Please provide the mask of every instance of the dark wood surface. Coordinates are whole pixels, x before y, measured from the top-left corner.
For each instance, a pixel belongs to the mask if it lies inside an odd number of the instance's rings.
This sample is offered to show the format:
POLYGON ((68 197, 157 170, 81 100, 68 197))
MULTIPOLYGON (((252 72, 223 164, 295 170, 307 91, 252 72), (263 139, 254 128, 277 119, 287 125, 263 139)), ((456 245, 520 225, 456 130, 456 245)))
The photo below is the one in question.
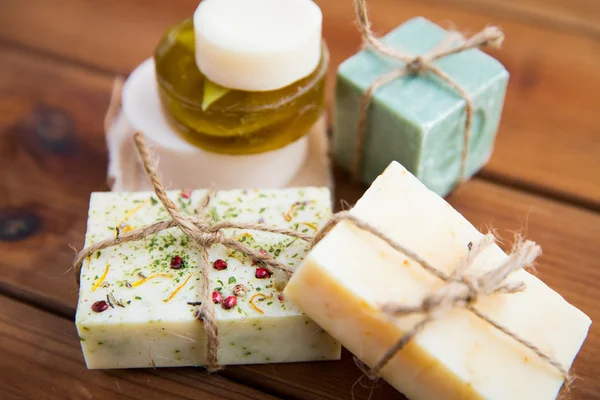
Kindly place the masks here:
MULTIPOLYGON (((0 0, 0 256, 0 398, 111 398, 247 398, 348 399, 359 373, 347 351, 340 362, 306 363, 231 367, 214 376, 192 368, 120 371, 86 371, 72 320, 76 302, 76 289, 69 265, 74 255, 67 243, 81 249, 90 191, 105 190, 106 153, 102 121, 115 74, 126 74, 151 53, 156 41, 170 25, 193 12, 197 0, 106 0, 102 2, 79 0, 0 0)), ((597 110, 600 87, 600 4, 592 0, 530 0, 518 1, 484 0, 372 0, 371 15, 376 31, 385 32, 410 16, 423 15, 447 26, 451 22, 470 33, 490 23, 500 25, 508 36, 503 50, 493 53, 507 66, 512 76, 495 155, 481 173, 450 196, 449 202, 480 228, 495 227, 506 240, 519 230, 542 245, 545 251, 538 264, 538 275, 594 320, 600 319, 600 163, 600 117, 597 110)), ((320 0, 325 17, 324 33, 332 53, 331 79, 337 64, 357 50, 359 44, 350 1, 320 0)), ((575 364, 575 371, 582 379, 576 382, 573 399, 600 399, 600 330, 594 326, 575 364)), ((346 174, 336 170, 337 199, 354 203, 366 188, 351 183, 346 174)), ((384 383, 378 383, 372 398, 401 399, 401 395, 384 383)), ((354 398, 367 399, 370 389, 358 387, 354 398)), ((329 100, 334 81, 329 79, 329 100)))

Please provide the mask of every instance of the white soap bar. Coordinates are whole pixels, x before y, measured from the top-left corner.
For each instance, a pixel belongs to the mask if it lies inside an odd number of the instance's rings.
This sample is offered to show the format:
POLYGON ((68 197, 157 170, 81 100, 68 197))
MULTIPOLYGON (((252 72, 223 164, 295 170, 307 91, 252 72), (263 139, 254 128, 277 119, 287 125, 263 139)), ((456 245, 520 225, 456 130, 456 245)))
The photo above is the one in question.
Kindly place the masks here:
MULTIPOLYGON (((421 315, 391 319, 380 312, 380 305, 389 302, 416 306, 429 294, 442 286, 442 282, 404 255, 394 250, 379 239, 348 222, 342 222, 337 225, 310 253, 291 279, 284 294, 367 365, 374 366, 392 345, 422 319, 421 315)), ((380 375, 410 399, 488 399, 492 400, 555 399, 563 382, 562 375, 527 348, 464 309, 455 308, 449 311, 430 324, 387 364, 380 375)), ((449 274, 467 254, 469 243, 477 243, 484 236, 439 196, 430 191, 398 163, 394 162, 377 179, 352 210, 352 214, 378 228, 439 270, 449 274)), ((480 298, 475 305, 478 310, 554 357, 566 368, 570 367, 586 336, 591 322, 589 318, 534 276, 523 270, 508 278, 525 282, 528 288, 522 293, 498 295, 480 298)), ((495 243, 480 254, 469 271, 476 274, 498 267, 508 258, 495 243)))
MULTIPOLYGON (((164 114, 159 98, 154 63, 152 59, 148 59, 135 69, 126 82, 123 88, 122 99, 123 114, 134 130, 142 131, 148 143, 153 149, 159 160, 159 171, 166 185, 172 189, 211 187, 227 189, 236 188, 276 188, 285 187, 297 175, 307 159, 308 137, 304 136, 300 139, 282 148, 264 153, 247 155, 231 155, 208 152, 190 144, 177 134, 169 124, 164 114)), ((148 189, 147 180, 132 176, 137 156, 133 148, 131 138, 127 131, 120 127, 119 134, 109 138, 109 147, 116 151, 111 154, 112 170, 108 173, 116 177, 117 183, 124 182, 117 190, 137 190, 148 189), (121 148, 124 139, 129 141, 123 147, 123 153, 116 152, 121 148), (134 182, 143 182, 145 186, 133 187, 134 182)), ((317 134, 325 135, 324 123, 320 122, 315 125, 314 129, 317 134)), ((317 153, 314 158, 326 170, 322 165, 324 157, 317 153)), ((323 182, 310 182, 315 186, 323 182)))
MULTIPOLYGON (((116 368, 205 365, 206 334, 202 323, 194 317, 195 308, 187 303, 200 301, 201 252, 199 247, 175 227, 143 240, 102 250, 84 262, 76 318, 77 327, 88 368, 116 368), (171 269, 171 261, 177 255, 183 260, 182 269, 171 269), (99 312, 93 310, 95 302, 108 302, 107 295, 113 307, 100 303, 95 306, 107 309, 99 312)), ((255 278, 256 267, 249 258, 238 252, 233 252, 220 245, 214 245, 210 252, 211 263, 220 258, 227 263, 227 269, 219 270, 211 267, 211 291, 219 291, 223 300, 232 295, 236 285, 244 285, 247 294, 236 298, 238 303, 231 309, 224 309, 221 304, 214 304, 221 343, 217 355, 222 365, 339 359, 341 346, 285 298, 279 298, 286 278, 284 273, 278 272, 265 279, 255 278)), ((207 208, 212 221, 231 220, 266 224, 294 229, 307 233, 315 232, 330 216, 330 197, 328 189, 301 188, 295 189, 256 191, 219 191, 207 208)), ((117 225, 123 233, 167 218, 166 210, 148 192, 134 193, 93 193, 91 197, 86 245, 114 236, 117 225)), ((225 233, 255 248, 263 249, 280 261, 294 268, 306 254, 307 243, 282 235, 252 231, 229 230, 225 233)), ((190 198, 186 192, 172 191, 168 195, 186 213, 192 213, 204 197, 205 191, 192 191, 190 198)))
POLYGON ((309 75, 317 68, 321 55, 321 38, 322 16, 320 8, 311 0, 203 0, 194 14, 194 23, 196 54, 196 62, 199 68, 206 77, 224 87, 247 91, 267 91, 279 89, 309 75))

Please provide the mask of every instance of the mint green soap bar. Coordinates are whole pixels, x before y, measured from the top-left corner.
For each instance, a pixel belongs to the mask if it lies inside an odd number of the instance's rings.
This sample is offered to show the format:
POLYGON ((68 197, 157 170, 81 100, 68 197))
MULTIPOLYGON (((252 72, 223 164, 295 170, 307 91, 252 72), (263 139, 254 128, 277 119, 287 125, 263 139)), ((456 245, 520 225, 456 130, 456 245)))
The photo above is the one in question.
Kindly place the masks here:
MULTIPOLYGON (((429 188, 441 196, 447 195, 459 181, 466 120, 465 100, 437 76, 428 73, 422 76, 407 75, 397 79, 376 90, 369 108, 359 173, 362 181, 369 184, 394 160, 400 162, 429 188)), ((476 173, 490 159, 501 115, 509 74, 497 60, 476 48, 440 59, 434 63, 468 92, 473 102, 474 110, 466 169, 467 178, 476 173)), ((360 98, 377 78, 403 65, 403 63, 371 50, 362 50, 341 64, 337 74, 334 116, 334 153, 338 163, 350 171, 356 143, 360 98)), ((382 40, 390 46, 415 56, 433 50, 448 35, 445 30, 425 18, 419 17, 408 21, 385 36, 382 40)))

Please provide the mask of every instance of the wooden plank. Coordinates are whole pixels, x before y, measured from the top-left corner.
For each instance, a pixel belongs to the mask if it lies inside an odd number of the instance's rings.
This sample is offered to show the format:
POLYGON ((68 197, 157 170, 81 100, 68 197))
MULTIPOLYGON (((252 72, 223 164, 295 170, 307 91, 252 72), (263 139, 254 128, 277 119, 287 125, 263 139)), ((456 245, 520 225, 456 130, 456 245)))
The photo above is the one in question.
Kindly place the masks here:
MULTIPOLYGON (((600 37, 600 3, 593 0, 571 0, 567 2, 560 0, 519 0, 515 1, 497 0, 451 0, 452 3, 464 8, 475 8, 490 15, 504 14, 511 18, 535 23, 559 29, 569 30, 590 36, 597 39, 600 37)), ((440 0, 426 0, 432 3, 438 3, 440 0)))
MULTIPOLYGON (((566 15, 568 10, 578 16, 587 15, 589 19, 598 14, 598 5, 590 0, 571 2, 529 0, 525 3, 494 0, 486 1, 503 4, 501 9, 486 6, 468 7, 459 0, 453 2, 408 0, 401 2, 393 0, 372 0, 371 17, 376 31, 385 32, 404 20, 416 15, 424 15, 447 27, 451 22, 458 28, 472 32, 492 23, 500 25, 505 31, 508 38, 502 51, 493 53, 505 64, 512 74, 503 121, 494 156, 484 171, 485 177, 574 202, 600 210, 600 164, 597 160, 600 148, 597 132, 598 119, 595 104, 595 93, 600 92, 600 74, 596 73, 600 50, 600 43, 591 37, 557 29, 551 23, 537 24, 538 19, 549 20, 544 16, 548 11, 554 15, 566 15), (523 10, 535 10, 539 18, 531 20, 523 10), (500 11, 509 9, 510 13, 500 11)), ((144 59, 150 56, 161 34, 171 25, 193 12, 198 0, 151 1, 141 0, 106 0, 100 8, 96 3, 77 0, 62 0, 55 2, 40 0, 6 0, 0 3, 0 39, 110 71, 126 74, 144 59)), ((359 48, 359 39, 350 0, 343 3, 321 0, 324 17, 324 35, 330 46, 332 66, 336 66, 359 48)), ((335 68, 331 68, 327 96, 331 102, 335 68)))
MULTIPOLYGON (((127 1, 109 0, 104 8, 89 2, 77 0, 59 0, 51 3, 41 0, 4 0, 0 5, 0 37, 6 40, 94 65, 113 71, 128 72, 143 59, 150 56, 161 34, 172 24, 190 15, 198 4, 198 0, 176 0, 166 3, 159 0, 131 0, 127 1)), ((545 26, 552 25, 552 21, 567 21, 571 24, 590 27, 595 30, 600 30, 600 7, 595 0, 574 0, 567 2, 559 0, 524 0, 516 1, 488 0, 427 0, 427 4, 414 0, 405 1, 400 5, 394 5, 392 0, 376 0, 372 2, 371 18, 379 29, 389 29, 399 22, 413 15, 431 15, 441 21, 455 21, 458 26, 484 19, 502 20, 502 25, 513 20, 540 23, 545 26), (380 26, 384 19, 392 22, 388 27, 380 26)), ((351 25, 352 18, 347 18, 351 3, 328 2, 318 1, 325 15, 326 37, 331 36, 330 32, 339 28, 335 14, 340 13, 340 20, 345 20, 344 25, 351 25)), ((477 26, 466 26, 470 29, 477 29, 477 26)))
MULTIPOLYGON (((0 283, 12 293, 21 292, 62 313, 73 315, 76 298, 76 289, 71 275, 65 275, 74 254, 65 244, 69 241, 78 248, 82 245, 89 191, 103 189, 106 158, 102 130, 102 116, 112 82, 110 76, 95 74, 76 66, 55 62, 25 53, 3 49, 0 53, 3 64, 0 73, 0 91, 7 94, 0 97, 0 111, 9 110, 10 114, 3 112, 1 146, 11 158, 0 169, 10 180, 0 177, 0 187, 13 196, 9 199, 0 196, 0 218, 15 217, 9 225, 3 224, 2 235, 14 235, 14 242, 0 242, 0 283)), ((490 222, 502 233, 522 229, 527 221, 528 233, 545 248, 546 253, 539 266, 541 276, 569 300, 584 310, 594 319, 600 317, 600 304, 593 296, 593 290, 600 282, 600 273, 594 267, 600 254, 594 240, 600 235, 600 216, 595 213, 504 188, 488 182, 475 180, 468 183, 450 198, 451 203, 479 226, 490 222)), ((346 398, 359 374, 350 357, 346 352, 341 362, 251 366, 228 368, 223 374, 258 387, 265 387, 284 398, 346 398)), ((577 362, 577 371, 581 376, 590 378, 579 385, 577 394, 582 398, 593 398, 600 390, 593 377, 598 375, 600 339, 594 328, 577 362)), ((338 197, 353 203, 365 188, 349 185, 347 176, 338 172, 337 180, 340 184, 338 197)), ((399 398, 398 394, 383 382, 374 392, 375 398, 399 398)), ((367 398, 369 388, 357 388, 357 398, 367 398)))
MULTIPOLYGON (((67 243, 81 244, 80 232, 85 229, 86 220, 80 217, 86 212, 90 191, 108 189, 104 182, 107 160, 102 128, 102 112, 108 100, 111 78, 92 74, 79 68, 61 68, 60 64, 46 63, 44 58, 31 58, 18 52, 2 52, 0 74, 0 174, 0 235, 5 240, 28 237, 18 245, 0 240, 1 253, 6 256, 5 262, 20 266, 14 273, 35 286, 61 286, 62 275, 68 268, 73 252, 66 247, 67 243), (46 265, 55 265, 51 273, 46 265)), ((76 295, 73 288, 64 287, 52 295, 72 299, 76 295)), ((0 274, 3 280, 12 273, 4 270, 0 274)))
POLYGON ((216 375, 207 375, 191 368, 174 369, 167 371, 149 370, 116 370, 106 371, 86 369, 74 324, 70 321, 12 300, 0 295, 0 368, 3 372, 0 381, 0 392, 3 398, 46 399, 149 399, 275 399, 272 396, 216 375))

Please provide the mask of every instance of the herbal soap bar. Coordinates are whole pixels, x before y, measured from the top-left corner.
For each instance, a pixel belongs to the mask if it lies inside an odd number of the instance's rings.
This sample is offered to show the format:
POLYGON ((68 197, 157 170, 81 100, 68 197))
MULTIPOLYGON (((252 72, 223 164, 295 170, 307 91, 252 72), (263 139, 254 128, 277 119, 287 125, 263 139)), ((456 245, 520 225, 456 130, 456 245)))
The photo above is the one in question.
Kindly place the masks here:
MULTIPOLYGON (((359 177, 369 185, 393 159, 401 163, 430 189, 443 197, 450 192, 460 178, 461 158, 465 135, 465 100, 439 78, 429 73, 421 75, 405 75, 377 89, 370 104, 365 129, 365 137, 360 155, 359 177)), ((509 74, 498 61, 478 49, 474 49, 442 58, 434 63, 466 90, 474 105, 474 112, 467 157, 465 177, 471 177, 490 159, 500 119, 509 74)), ((341 64, 337 74, 334 117, 334 153, 338 163, 347 169, 351 168, 357 143, 359 106, 363 93, 381 76, 402 66, 400 62, 367 49, 361 51, 341 64)), ((416 56, 430 51, 440 45, 449 33, 425 18, 414 18, 389 33, 382 40, 391 47, 416 56)))
MULTIPOLYGON (((205 365, 206 335, 202 322, 194 317, 195 305, 200 299, 201 249, 176 227, 137 242, 131 242, 103 250, 88 258, 83 264, 76 323, 88 368, 116 368, 205 365)), ((217 359, 221 365, 339 359, 341 346, 281 294, 287 277, 269 273, 243 254, 215 244, 210 252, 211 271, 210 275, 220 340, 217 359)), ((330 195, 327 189, 304 188, 279 190, 244 190, 220 191, 211 200, 208 210, 211 221, 234 221, 260 223, 293 229, 308 233, 315 231, 330 217, 330 195)), ((121 233, 167 219, 166 211, 150 192, 133 193, 92 193, 85 246, 121 233)), ((225 233, 255 248, 264 250, 280 261, 294 267, 305 257, 307 244, 299 239, 265 232, 231 230, 225 233)), ((194 213, 207 192, 199 190, 191 192, 168 192, 184 213, 194 213)))
MULTIPOLYGON (((310 252, 288 283, 284 295, 370 367, 374 366, 389 348, 422 319, 424 315, 391 318, 380 312, 380 306, 389 302, 409 306, 416 305, 441 286, 443 282, 407 256, 393 249, 381 240, 348 222, 341 222, 310 252)), ((425 326, 381 371, 381 376, 410 399, 484 399, 495 400, 518 399, 555 399, 563 382, 562 374, 526 347, 463 308, 451 308, 425 326)), ((456 268, 472 246, 484 237, 470 223, 441 198, 429 190, 397 162, 393 162, 350 211, 352 215, 371 224, 440 271, 448 274, 456 268)), ((589 318, 533 275, 520 269, 507 279, 526 283, 525 292, 482 296, 473 305, 477 310, 553 357, 566 369, 570 367, 586 336, 591 322, 589 318)), ((507 255, 493 243, 475 257, 469 271, 476 276, 497 267, 507 260, 507 255)))

